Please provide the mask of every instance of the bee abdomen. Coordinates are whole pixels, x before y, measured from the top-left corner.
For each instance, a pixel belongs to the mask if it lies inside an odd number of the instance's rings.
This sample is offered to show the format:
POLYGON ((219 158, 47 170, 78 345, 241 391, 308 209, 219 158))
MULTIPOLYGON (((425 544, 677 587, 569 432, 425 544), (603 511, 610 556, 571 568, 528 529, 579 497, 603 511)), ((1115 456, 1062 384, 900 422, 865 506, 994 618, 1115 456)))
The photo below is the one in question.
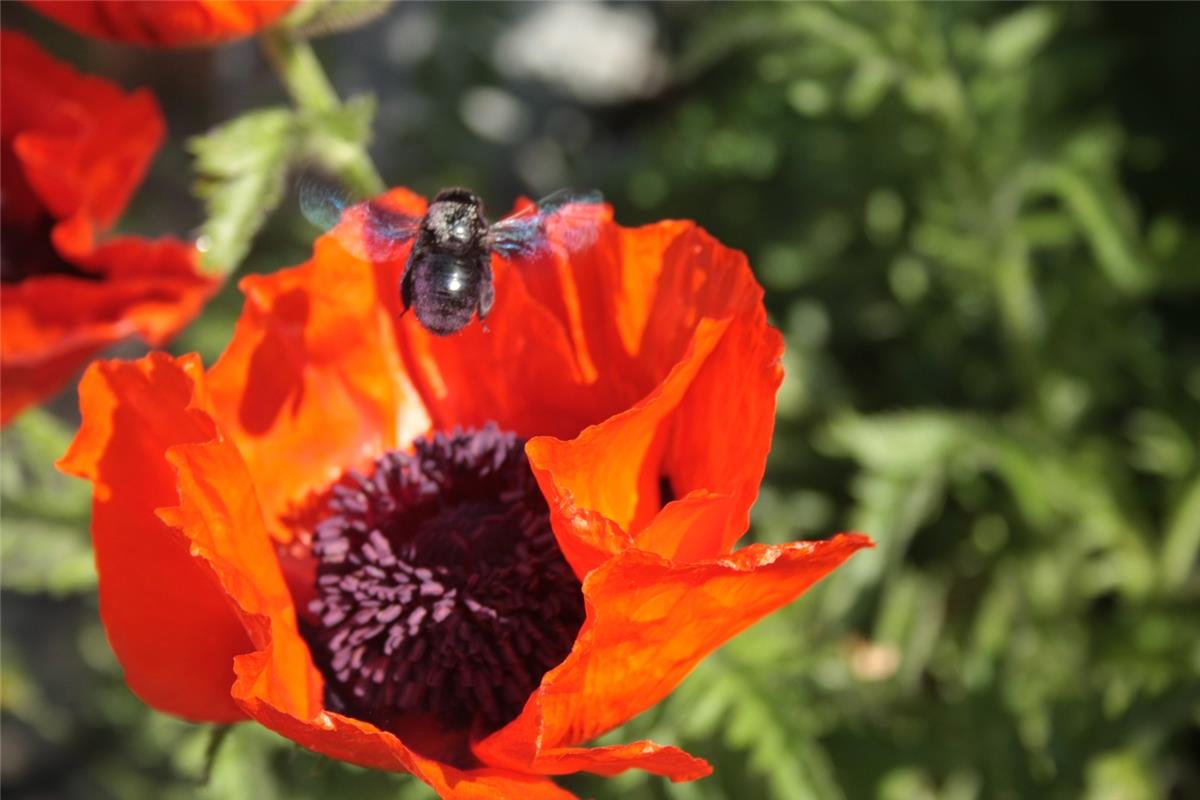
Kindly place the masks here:
POLYGON ((439 335, 448 335, 459 331, 470 322, 479 305, 481 270, 471 259, 455 256, 431 255, 414 265, 413 286, 413 309, 421 323, 432 332, 439 335))

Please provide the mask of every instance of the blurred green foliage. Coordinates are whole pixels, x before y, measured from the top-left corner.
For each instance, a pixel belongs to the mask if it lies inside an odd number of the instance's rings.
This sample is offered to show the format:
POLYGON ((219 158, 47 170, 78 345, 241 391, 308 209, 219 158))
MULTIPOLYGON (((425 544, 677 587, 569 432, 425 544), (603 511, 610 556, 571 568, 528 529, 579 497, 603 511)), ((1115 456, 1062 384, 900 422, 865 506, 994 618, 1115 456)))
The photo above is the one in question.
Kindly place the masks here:
MULTIPOLYGON (((651 6, 669 66, 653 95, 589 108, 524 82, 504 84, 536 119, 585 119, 587 143, 561 151, 575 183, 603 188, 625 223, 671 216, 693 218, 750 256, 788 343, 775 444, 750 537, 775 542, 862 529, 880 545, 704 662, 673 696, 604 741, 649 737, 710 758, 714 777, 678 786, 638 773, 563 782, 586 797, 705 798, 1148 798, 1200 796, 1200 416, 1200 178, 1193 138, 1200 125, 1190 83, 1198 73, 1195 7, 1028 4, 744 4, 651 6)), ((225 736, 151 713, 127 694, 96 623, 76 489, 42 473, 57 449, 52 420, 36 414, 4 434, 4 779, 13 796, 279 798, 428 796, 419 783, 322 760, 249 725, 225 736)), ((399 75, 370 73, 379 102, 374 151, 387 177, 426 192, 459 181, 500 199, 522 190, 517 143, 485 141, 459 119, 457 97, 475 85, 505 82, 484 58, 499 32, 531 8, 450 4, 392 11, 427 27, 434 44, 399 75)), ((237 206, 239 191, 282 195, 276 167, 256 178, 217 157, 238 130, 231 122, 191 147, 227 181, 211 202, 237 206)), ((306 230, 293 214, 272 217, 249 256, 249 269, 273 269, 303 257, 306 230)), ((344 95, 363 86, 338 77, 387 45, 384 21, 319 47, 344 95)), ((177 347, 213 356, 223 348, 241 300, 228 289, 177 347)), ((260 221, 251 213, 226 217, 246 227, 212 235, 237 256, 260 221)))

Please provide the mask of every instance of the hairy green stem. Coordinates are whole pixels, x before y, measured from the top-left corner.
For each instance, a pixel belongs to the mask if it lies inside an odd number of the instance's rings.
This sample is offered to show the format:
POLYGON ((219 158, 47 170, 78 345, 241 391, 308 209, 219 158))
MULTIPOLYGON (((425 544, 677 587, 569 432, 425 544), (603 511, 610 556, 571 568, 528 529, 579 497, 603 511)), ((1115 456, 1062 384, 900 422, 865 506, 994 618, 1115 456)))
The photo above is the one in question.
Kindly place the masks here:
MULTIPOLYGON (((266 29, 260 37, 264 51, 295 105, 301 110, 314 113, 335 112, 343 106, 308 40, 294 37, 286 30, 277 27, 266 29)), ((338 170, 339 176, 351 190, 364 196, 374 195, 383 191, 386 187, 366 150, 357 147, 354 155, 338 170)))

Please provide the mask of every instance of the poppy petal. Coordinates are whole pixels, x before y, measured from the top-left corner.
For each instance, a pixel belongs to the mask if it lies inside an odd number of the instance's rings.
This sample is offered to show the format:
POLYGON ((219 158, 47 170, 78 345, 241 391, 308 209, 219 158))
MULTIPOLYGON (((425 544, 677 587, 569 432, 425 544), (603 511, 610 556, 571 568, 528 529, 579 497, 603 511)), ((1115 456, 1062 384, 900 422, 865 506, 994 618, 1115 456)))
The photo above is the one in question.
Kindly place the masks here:
POLYGON ((100 612, 111 644, 124 669, 127 683, 138 696, 156 708, 194 720, 233 721, 246 717, 230 698, 233 656, 251 650, 251 643, 225 594, 189 552, 189 542, 155 516, 157 508, 178 503, 175 473, 162 456, 174 444, 209 440, 215 434, 211 420, 194 409, 202 367, 196 356, 173 360, 162 354, 153 354, 137 362, 97 362, 88 369, 80 386, 81 430, 58 466, 64 471, 93 481, 93 541, 99 576, 100 612))
MULTIPOLYGON (((632 408, 586 429, 569 443, 549 437, 535 437, 526 446, 531 467, 550 505, 552 525, 565 553, 576 553, 581 547, 566 540, 593 536, 597 529, 580 523, 579 510, 592 511, 626 531, 636 530, 660 508, 658 459, 649 454, 653 447, 663 448, 669 417, 682 400, 694 378, 726 332, 728 321, 705 320, 698 324, 690 348, 664 381, 646 398, 632 408)), ((594 560, 571 565, 581 578, 600 563, 594 560)), ((590 541, 598 556, 616 554, 615 550, 603 553, 590 541)))
POLYGON ((198 274, 195 249, 173 239, 152 242, 124 236, 100 247, 88 256, 88 263, 99 271, 113 273, 105 280, 86 280, 63 276, 39 276, 6 286, 0 296, 0 373, 3 383, 1 421, 6 422, 26 407, 55 393, 88 359, 107 346, 135 334, 153 345, 163 345, 198 314, 221 283, 217 278, 198 274))
POLYGON ((3 133, 16 154, 28 182, 46 209, 61 220, 81 213, 105 230, 116 220, 143 177, 165 134, 165 122, 156 100, 144 89, 127 94, 104 78, 81 74, 41 50, 30 38, 12 31, 0 33, 0 53, 3 102, 3 133))
POLYGON ((522 271, 531 297, 559 318, 587 372, 594 372, 596 384, 613 400, 606 417, 644 397, 681 359, 701 318, 720 319, 756 312, 762 315, 762 290, 755 280, 744 254, 722 245, 691 221, 666 221, 631 229, 613 224, 603 226, 594 245, 559 258, 554 265, 532 264, 522 271))
MULTIPOLYGON (((609 526, 588 524, 583 515, 592 512, 634 537, 640 549, 687 561, 718 557, 728 552, 748 526, 750 509, 763 473, 774 424, 774 397, 783 373, 779 365, 783 337, 767 326, 762 313, 718 321, 706 318, 698 322, 690 348, 656 389, 634 407, 586 429, 571 442, 538 436, 526 446, 530 464, 549 502, 556 537, 580 577, 619 550, 623 541, 611 534, 609 526), (660 494, 664 481, 675 492, 725 495, 718 510, 710 497, 703 505, 705 515, 721 514, 719 530, 662 522, 646 533, 664 499, 660 494), (713 420, 734 419, 738 424, 714 425, 713 420)), ((694 502, 671 511, 672 515, 700 511, 694 502)))
POLYGON ((365 467, 377 455, 405 444, 429 429, 430 419, 400 360, 389 315, 371 266, 353 258, 328 235, 318 240, 311 262, 267 276, 250 276, 240 283, 247 300, 229 347, 210 371, 209 391, 219 415, 257 481, 259 498, 274 536, 287 540, 290 529, 281 520, 300 511, 311 494, 328 486, 349 467, 365 467))
MULTIPOLYGON (((705 319, 734 319, 724 336, 703 365, 670 420, 656 469, 675 496, 682 497, 696 490, 731 495, 726 524, 712 542, 703 542, 690 533, 679 543, 658 542, 652 549, 667 557, 688 560, 724 556, 748 527, 749 512, 762 477, 773 430, 777 389, 782 379, 782 336, 768 325, 762 301, 763 293, 743 253, 727 247, 691 222, 667 222, 636 229, 620 229, 621 260, 620 302, 613 316, 621 345, 635 354, 642 369, 660 382, 681 358, 698 323, 705 319)), ((579 262, 573 270, 582 282, 600 271, 579 262)), ((603 339, 604 317, 586 326, 592 337, 603 339)), ((640 534, 640 525, 631 532, 640 534)))
POLYGON ((543 306, 554 309, 564 329, 572 332, 574 349, 606 367, 592 393, 619 397, 639 390, 629 382, 634 375, 654 394, 568 442, 538 439, 530 443, 529 457, 554 512, 555 530, 565 553, 591 553, 571 562, 581 576, 606 555, 602 549, 578 538, 602 533, 610 543, 620 544, 601 527, 586 525, 580 514, 596 511, 639 541, 638 547, 685 561, 725 555, 748 527, 749 511, 762 478, 773 429, 776 392, 781 381, 782 336, 767 324, 760 289, 743 255, 722 246, 693 224, 668 222, 636 229, 609 226, 596 245, 580 253, 565 271, 527 270, 530 291, 543 306), (661 486, 680 497, 694 491, 726 494, 723 526, 705 540, 678 526, 657 526, 654 542, 639 539, 659 506, 661 486), (577 305, 568 300, 581 295, 598 301, 577 305), (672 531, 681 533, 677 541, 662 536, 672 531), (722 319, 719 335, 709 326, 722 319), (736 424, 713 424, 715 420, 733 420, 736 424))
POLYGON ((640 281, 651 280, 662 266, 656 259, 665 245, 656 249, 645 242, 667 241, 685 226, 669 223, 629 231, 609 222, 601 224, 595 244, 566 256, 553 247, 541 256, 515 260, 493 257, 496 302, 484 324, 473 322, 453 337, 433 337, 409 314, 399 324, 399 338, 409 354, 410 368, 438 422, 477 425, 491 419, 524 437, 541 434, 570 439, 588 425, 623 411, 647 395, 683 354, 682 346, 658 375, 622 343, 612 322, 602 326, 599 320, 612 319, 625 301, 644 310, 652 295, 642 294, 640 281), (621 286, 626 279, 638 285, 634 296, 626 299, 621 286), (634 263, 626 266, 627 249, 634 263))
POLYGON ((657 312, 657 282, 664 265, 662 257, 670 242, 687 229, 689 223, 665 222, 632 229, 612 224, 603 225, 593 245, 568 255, 556 250, 522 270, 531 297, 555 317, 566 334, 582 374, 605 401, 604 413, 592 419, 603 419, 639 401, 660 381, 681 357, 691 335, 691 328, 673 351, 652 353, 642 348, 640 338, 649 314, 657 312))
POLYGON ((548 672, 518 718, 474 747, 478 756, 489 763, 511 766, 524 763, 537 770, 540 753, 591 739, 611 729, 662 700, 703 657, 755 621, 792 600, 871 541, 860 534, 842 534, 828 540, 778 545, 751 545, 724 558, 694 563, 677 563, 634 549, 627 550, 591 572, 583 583, 588 615, 571 653, 561 665, 548 672))
POLYGON ((745 501, 731 494, 721 494, 704 490, 694 490, 683 497, 667 504, 645 528, 640 531, 636 539, 636 548, 670 559, 687 562, 713 557, 720 552, 728 531, 741 522, 744 530, 745 501))
MULTIPOLYGON (((0 422, 0 426, 5 425, 27 408, 34 405, 55 394, 85 362, 97 352, 100 346, 87 345, 76 348, 68 348, 55 355, 44 358, 35 363, 18 363, 0 362, 0 422)), ((5 324, 3 328, 6 337, 9 325, 5 324)), ((6 317, 8 311, 0 311, 6 317)))
POLYGON ((673 781, 688 781, 700 779, 712 774, 712 767, 706 760, 693 756, 678 748, 659 745, 649 741, 643 740, 623 745, 557 748, 541 751, 535 762, 536 770, 542 774, 557 775, 584 772, 610 777, 632 769, 637 769, 669 778, 673 781))
POLYGON ((148 92, 125 93, 105 79, 80 74, 47 54, 23 34, 0 31, 0 79, 4 174, 5 273, 15 266, 16 281, 6 282, 0 300, 0 380, 3 384, 0 423, 57 391, 85 362, 103 348, 133 333, 159 346, 193 318, 220 284, 218 278, 199 274, 196 248, 175 240, 148 241, 124 236, 98 245, 97 240, 121 213, 164 136, 165 126, 156 101, 148 92), (47 241, 46 226, 58 218, 47 241))
POLYGON ((294 5, 294 0, 129 0, 28 0, 32 6, 46 16, 79 33, 103 39, 142 45, 167 47, 212 44, 248 35, 272 23, 294 5))
POLYGON ((413 314, 405 314, 398 322, 398 339, 412 373, 440 429, 460 425, 479 427, 491 421, 526 438, 542 432, 571 437, 589 421, 606 416, 596 402, 596 393, 589 385, 560 321, 527 295, 523 271, 496 259, 496 301, 485 323, 473 322, 453 337, 436 336, 424 329, 413 314))
POLYGON ((65 276, 38 276, 4 287, 4 339, 0 346, 6 361, 36 360, 45 353, 89 343, 104 344, 135 333, 154 345, 161 345, 194 316, 218 286, 217 279, 195 273, 195 250, 180 242, 165 240, 154 242, 125 237, 96 250, 91 262, 107 270, 112 264, 113 279, 91 281, 65 276))
POLYGON ((713 558, 728 554, 749 526, 749 514, 763 477, 774 431, 776 395, 784 374, 780 362, 783 351, 783 336, 767 323, 762 307, 737 317, 697 374, 671 419, 670 430, 661 458, 660 469, 677 495, 684 496, 697 492, 728 495, 728 515, 721 529, 710 538, 700 537, 696 530, 678 526, 679 539, 637 546, 683 562, 713 558))
MULTIPOLYGON (((568 800, 574 796, 542 775, 494 767, 463 770, 422 756, 408 749, 393 735, 364 722, 333 713, 323 713, 310 721, 303 720, 260 700, 249 698, 242 700, 250 715, 263 725, 309 749, 329 757, 375 769, 410 772, 428 784, 443 798, 450 800, 508 800, 512 798, 529 798, 533 800, 568 800)), ((247 682, 256 672, 245 667, 255 656, 239 658, 238 670, 244 677, 239 683, 247 682)))

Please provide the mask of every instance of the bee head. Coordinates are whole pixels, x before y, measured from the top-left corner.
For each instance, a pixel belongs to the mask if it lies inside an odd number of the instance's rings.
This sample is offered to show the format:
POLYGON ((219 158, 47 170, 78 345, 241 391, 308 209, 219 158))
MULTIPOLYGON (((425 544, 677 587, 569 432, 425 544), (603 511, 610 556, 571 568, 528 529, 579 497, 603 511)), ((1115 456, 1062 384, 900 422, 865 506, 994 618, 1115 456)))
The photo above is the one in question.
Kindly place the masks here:
POLYGON ((427 223, 441 245, 457 250, 464 250, 472 245, 486 226, 483 216, 482 204, 476 195, 468 190, 455 188, 441 191, 430 205, 427 216, 427 223))
POLYGON ((468 189, 460 187, 452 187, 443 189, 436 195, 433 201, 434 203, 447 202, 452 202, 469 204, 474 205, 482 205, 481 201, 475 193, 468 189))

